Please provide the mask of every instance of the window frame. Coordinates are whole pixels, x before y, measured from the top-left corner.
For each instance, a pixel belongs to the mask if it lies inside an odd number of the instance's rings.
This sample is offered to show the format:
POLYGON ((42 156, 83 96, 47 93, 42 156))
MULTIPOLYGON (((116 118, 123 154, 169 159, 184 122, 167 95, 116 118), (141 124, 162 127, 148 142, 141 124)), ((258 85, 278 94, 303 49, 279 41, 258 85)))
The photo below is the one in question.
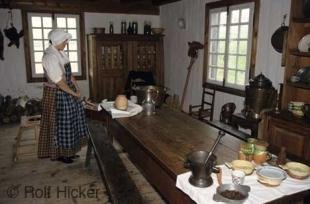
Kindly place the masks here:
POLYGON ((43 14, 48 14, 53 16, 62 15, 78 15, 79 17, 79 28, 80 30, 78 35, 80 36, 80 44, 78 48, 80 53, 80 68, 79 72, 81 72, 82 73, 78 75, 74 75, 77 80, 86 80, 86 63, 85 40, 85 30, 84 17, 83 13, 79 12, 68 11, 68 12, 59 11, 41 10, 40 11, 34 10, 22 10, 22 17, 24 32, 24 48, 26 67, 26 73, 27 81, 28 83, 37 82, 43 82, 47 80, 44 76, 40 77, 35 77, 33 74, 34 68, 33 70, 32 61, 33 49, 31 44, 30 43, 30 35, 31 30, 29 28, 28 17, 28 13, 43 14))
MULTIPOLYGON (((250 29, 252 29, 252 33, 251 40, 249 40, 248 50, 249 54, 249 61, 247 62, 248 66, 248 73, 246 73, 246 79, 253 78, 255 73, 255 62, 256 58, 257 40, 258 26, 259 16, 260 4, 260 0, 223 0, 214 2, 207 3, 205 9, 205 45, 204 60, 203 79, 203 83, 208 83, 213 84, 216 89, 223 92, 229 93, 234 95, 245 96, 244 89, 238 89, 237 86, 226 86, 227 82, 225 82, 225 74, 227 71, 227 66, 224 67, 224 79, 222 83, 219 83, 208 79, 209 64, 209 46, 210 40, 209 42, 210 37, 209 32, 209 22, 210 10, 216 9, 220 10, 221 8, 226 7, 226 10, 229 12, 229 8, 232 9, 236 7, 240 4, 240 5, 248 3, 254 3, 254 9, 252 25, 250 29)), ((225 50, 228 47, 226 42, 225 50)), ((224 56, 225 57, 229 56, 226 53, 224 56)), ((228 24, 225 25, 229 28, 228 24)))

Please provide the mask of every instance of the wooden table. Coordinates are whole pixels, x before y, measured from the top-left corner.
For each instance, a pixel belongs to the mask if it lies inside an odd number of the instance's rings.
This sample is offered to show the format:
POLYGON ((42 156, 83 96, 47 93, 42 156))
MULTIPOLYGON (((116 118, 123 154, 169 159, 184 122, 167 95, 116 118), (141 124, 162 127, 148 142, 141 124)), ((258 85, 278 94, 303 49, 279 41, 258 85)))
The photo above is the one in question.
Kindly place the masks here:
MULTIPOLYGON (((200 121, 196 120, 184 113, 172 110, 166 107, 162 107, 152 116, 146 116, 142 114, 132 117, 112 120, 111 117, 105 122, 108 128, 108 134, 116 139, 123 147, 126 152, 128 152, 130 158, 156 190, 162 195, 165 200, 172 204, 192 203, 193 201, 185 194, 175 187, 176 175, 189 171, 183 167, 187 154, 192 151, 201 150, 210 150, 216 139, 219 130, 211 126, 200 121)), ((218 164, 222 164, 227 161, 232 161, 238 157, 238 152, 241 140, 228 134, 222 138, 214 153, 217 157, 218 164)), ((297 196, 298 199, 303 198, 306 194, 309 195, 309 190, 297 196)), ((290 200, 287 195, 284 200, 290 200)))
MULTIPOLYGON (((165 107, 161 107, 154 116, 146 116, 142 114, 133 117, 116 119, 108 122, 108 128, 109 134, 115 138, 123 147, 129 155, 131 160, 137 165, 147 179, 169 203, 192 203, 192 200, 186 195, 175 187, 175 184, 177 175, 188 171, 183 165, 187 154, 192 151, 197 150, 210 150, 218 134, 218 130, 197 120, 194 119, 183 113, 175 111, 165 107)), ((242 141, 232 136, 226 135, 222 139, 215 152, 218 157, 218 162, 222 163, 226 161, 230 161, 237 158, 237 152, 242 141)))

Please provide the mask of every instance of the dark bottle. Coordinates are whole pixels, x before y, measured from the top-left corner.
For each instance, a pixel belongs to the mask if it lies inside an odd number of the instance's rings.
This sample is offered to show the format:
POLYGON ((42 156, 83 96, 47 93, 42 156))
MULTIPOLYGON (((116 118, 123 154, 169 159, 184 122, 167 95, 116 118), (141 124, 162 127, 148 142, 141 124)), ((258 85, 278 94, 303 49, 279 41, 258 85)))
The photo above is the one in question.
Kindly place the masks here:
POLYGON ((109 31, 110 34, 113 34, 114 32, 113 24, 114 23, 110 22, 109 31))
POLYGON ((126 24, 125 20, 124 22, 123 20, 121 23, 121 34, 126 34, 127 29, 126 24))
POLYGON ((130 22, 129 25, 127 29, 127 34, 133 34, 133 30, 132 25, 130 22))
POLYGON ((285 147, 281 147, 281 150, 278 156, 277 160, 276 164, 277 162, 277 165, 282 165, 286 163, 286 148, 285 147))
POLYGON ((149 26, 147 22, 144 22, 144 34, 147 35, 149 34, 149 26))

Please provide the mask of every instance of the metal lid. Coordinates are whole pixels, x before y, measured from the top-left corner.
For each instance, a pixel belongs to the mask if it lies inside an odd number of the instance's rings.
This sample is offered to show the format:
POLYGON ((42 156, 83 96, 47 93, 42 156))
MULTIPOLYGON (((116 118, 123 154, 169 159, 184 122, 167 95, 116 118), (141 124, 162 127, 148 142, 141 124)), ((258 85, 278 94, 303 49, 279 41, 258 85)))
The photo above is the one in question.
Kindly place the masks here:
POLYGON ((272 86, 272 82, 261 73, 262 74, 260 74, 253 79, 255 80, 250 80, 250 86, 252 86, 258 88, 271 88, 272 86))

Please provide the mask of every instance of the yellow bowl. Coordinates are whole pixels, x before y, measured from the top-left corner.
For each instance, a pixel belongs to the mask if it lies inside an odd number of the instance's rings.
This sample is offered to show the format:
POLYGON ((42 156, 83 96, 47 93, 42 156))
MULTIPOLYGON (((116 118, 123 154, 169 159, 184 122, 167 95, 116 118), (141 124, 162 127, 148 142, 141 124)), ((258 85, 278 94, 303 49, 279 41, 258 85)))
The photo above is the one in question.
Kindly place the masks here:
POLYGON ((308 177, 309 177, 310 173, 310 167, 304 164, 297 162, 287 162, 286 164, 281 167, 286 170, 289 176, 290 176, 297 179, 304 179, 308 177))
POLYGON ((255 166, 251 162, 244 160, 235 160, 231 162, 232 169, 235 170, 239 170, 243 171, 246 175, 251 175, 254 170, 255 166))
POLYGON ((163 28, 153 28, 151 29, 153 34, 158 35, 162 34, 163 33, 165 29, 163 28))

